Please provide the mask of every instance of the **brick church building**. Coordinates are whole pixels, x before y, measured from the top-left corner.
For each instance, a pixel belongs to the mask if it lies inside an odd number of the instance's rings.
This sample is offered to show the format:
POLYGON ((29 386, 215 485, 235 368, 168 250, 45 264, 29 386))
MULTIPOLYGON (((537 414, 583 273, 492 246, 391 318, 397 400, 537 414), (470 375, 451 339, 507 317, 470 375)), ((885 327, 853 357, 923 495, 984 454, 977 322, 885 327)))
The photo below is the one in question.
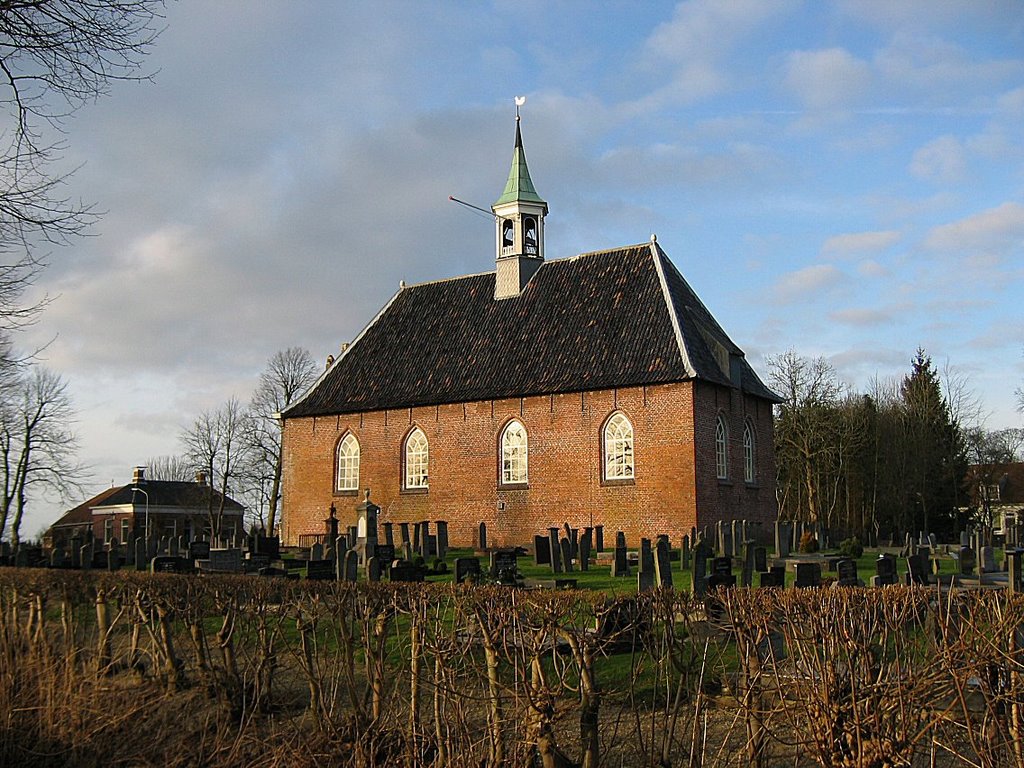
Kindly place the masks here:
POLYGON ((771 522, 776 516, 772 407, 776 400, 656 241, 546 261, 543 236, 548 205, 537 193, 529 174, 517 115, 513 160, 506 187, 492 208, 496 223, 496 271, 400 288, 303 397, 283 413, 283 541, 293 545, 303 533, 320 533, 333 503, 343 524, 355 524, 355 507, 368 487, 384 521, 447 520, 453 545, 470 545, 480 522, 487 523, 490 544, 524 544, 551 525, 604 525, 607 531, 624 530, 631 541, 665 532, 675 537, 724 518, 771 522))

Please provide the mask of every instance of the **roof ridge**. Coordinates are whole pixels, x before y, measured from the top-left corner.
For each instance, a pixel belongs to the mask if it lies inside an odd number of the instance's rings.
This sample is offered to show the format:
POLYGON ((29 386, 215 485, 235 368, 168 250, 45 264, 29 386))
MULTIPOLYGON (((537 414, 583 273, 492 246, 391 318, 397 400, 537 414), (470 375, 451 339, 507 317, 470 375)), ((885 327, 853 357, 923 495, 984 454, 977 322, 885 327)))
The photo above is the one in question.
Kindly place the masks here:
POLYGON ((682 334, 681 324, 669 289, 662 260, 660 256, 664 254, 657 242, 652 240, 648 245, 653 263, 657 274, 663 297, 673 330, 684 368, 688 376, 696 378, 697 372, 692 362, 682 334))

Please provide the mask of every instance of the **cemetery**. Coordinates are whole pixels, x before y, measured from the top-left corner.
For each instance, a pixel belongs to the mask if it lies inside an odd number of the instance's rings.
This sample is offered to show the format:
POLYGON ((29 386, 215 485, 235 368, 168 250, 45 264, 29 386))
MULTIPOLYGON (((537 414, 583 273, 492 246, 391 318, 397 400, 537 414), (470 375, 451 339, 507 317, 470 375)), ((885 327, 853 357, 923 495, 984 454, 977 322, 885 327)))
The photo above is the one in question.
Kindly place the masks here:
POLYGON ((737 520, 672 541, 666 535, 628 541, 622 531, 564 526, 536 532, 532 547, 488 548, 484 525, 474 548, 451 547, 444 520, 399 526, 378 524, 379 509, 368 498, 357 507, 356 524, 344 528, 332 509, 322 537, 301 550, 256 533, 238 547, 218 547, 204 541, 138 541, 72 549, 0 551, 0 634, 0 696, 10 716, 0 739, 0 764, 55 765, 26 751, 26 745, 43 743, 64 762, 101 762, 115 752, 126 764, 211 765, 315 765, 325 755, 339 765, 596 765, 600 764, 803 765, 915 764, 926 758, 936 765, 1022 765, 1024 605, 1020 550, 1012 540, 995 549, 981 531, 965 534, 955 546, 921 533, 893 546, 865 548, 830 541, 827 532, 782 521, 769 530, 737 520))

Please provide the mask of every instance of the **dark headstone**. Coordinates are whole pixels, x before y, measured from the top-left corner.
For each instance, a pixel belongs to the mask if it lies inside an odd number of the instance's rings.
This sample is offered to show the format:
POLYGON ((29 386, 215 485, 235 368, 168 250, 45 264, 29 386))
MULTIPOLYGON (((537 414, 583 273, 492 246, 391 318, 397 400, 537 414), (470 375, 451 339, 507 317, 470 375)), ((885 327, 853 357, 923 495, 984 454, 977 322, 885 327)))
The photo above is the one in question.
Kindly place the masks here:
POLYGON ((183 565, 181 559, 177 557, 167 556, 156 556, 150 562, 150 573, 180 573, 183 569, 183 565))
POLYGON ((233 548, 226 548, 224 549, 211 549, 208 560, 208 570, 217 572, 236 573, 243 572, 242 553, 241 549, 233 548))
POLYGON ((742 553, 743 557, 741 573, 742 575, 742 585, 750 588, 753 584, 754 560, 754 542, 747 540, 742 543, 742 553))
POLYGON ((333 561, 320 559, 321 560, 310 560, 307 564, 307 580, 314 581, 331 581, 336 579, 335 565, 333 561))
MULTIPOLYGON (((210 553, 210 542, 195 540, 189 543, 188 553, 188 557, 193 560, 204 560, 209 559, 210 553)), ((269 553, 265 553, 257 547, 256 553, 261 555, 266 554, 269 558, 269 553)))
POLYGON ((506 548, 504 549, 497 549, 491 552, 490 565, 490 576, 503 584, 515 584, 518 576, 517 553, 516 549, 506 548))
POLYGON ((561 556, 563 563, 565 572, 570 573, 573 571, 572 556, 572 546, 571 541, 567 538, 562 538, 559 543, 561 556))
POLYGON ((554 573, 562 573, 561 550, 559 540, 559 528, 555 527, 550 527, 548 536, 551 559, 551 566, 554 573))
POLYGON ((68 562, 67 554, 64 549, 58 546, 52 550, 50 557, 50 567, 55 568, 65 568, 68 562))
POLYGON ((568 539, 570 543, 570 547, 571 559, 578 559, 579 545, 579 529, 569 527, 568 532, 568 539))
POLYGON ((479 550, 483 551, 487 551, 488 547, 487 528, 485 522, 480 522, 478 528, 478 542, 479 550))
POLYGON ((393 522, 383 522, 384 536, 384 540, 386 544, 394 546, 394 541, 393 522))
POLYGON ((908 574, 909 583, 919 585, 927 585, 929 581, 928 572, 927 560, 923 555, 917 554, 913 554, 907 558, 908 574))
POLYGON ((591 528, 585 528, 579 542, 579 567, 581 571, 586 572, 589 570, 589 563, 592 547, 592 537, 593 533, 591 528))
POLYGON ((538 566, 543 565, 551 565, 551 558, 550 543, 547 536, 534 535, 534 564, 538 566))
MULTIPOLYGON (((391 567, 390 572, 390 581, 394 583, 402 582, 405 583, 416 583, 423 582, 424 578, 423 572, 411 561, 407 559, 402 559, 394 562, 391 567)), ((411 541, 407 544, 411 549, 411 541)))
POLYGON ((792 523, 779 521, 775 522, 775 548, 776 556, 780 558, 785 558, 789 556, 792 537, 792 523))
POLYGON ((669 545, 667 537, 659 537, 656 548, 654 561, 655 569, 656 582, 659 587, 673 587, 671 564, 669 553, 669 545))
POLYGON ((418 550, 419 554, 425 558, 429 557, 436 556, 436 540, 434 544, 434 551, 431 552, 430 540, 433 536, 430 532, 430 521, 424 520, 419 525, 420 532, 419 537, 420 548, 418 550))
POLYGON ((406 543, 410 541, 410 536, 409 525, 408 521, 399 523, 400 533, 400 543, 404 545, 406 543))
POLYGON ((798 562, 796 565, 796 577, 794 586, 798 588, 815 588, 821 586, 821 564, 818 562, 798 562))
POLYGON ((727 556, 713 558, 711 564, 711 574, 706 580, 706 588, 709 590, 722 587, 736 587, 736 577, 732 573, 732 558, 727 556))
POLYGON ((641 538, 638 563, 640 571, 644 571, 650 574, 653 581, 654 575, 654 557, 650 538, 641 538))
POLYGON ((1008 579, 1008 592, 1015 594, 1020 593, 1024 588, 1024 583, 1022 583, 1022 565, 1024 565, 1024 550, 1017 548, 1007 550, 1005 554, 1007 567, 1008 579))
POLYGON ((359 555, 355 550, 351 548, 345 552, 344 563, 344 569, 342 575, 343 580, 349 582, 356 582, 358 578, 359 555))
POLYGON ((616 577, 629 577, 629 567, 627 557, 627 551, 625 545, 625 537, 620 531, 617 537, 616 544, 611 572, 611 576, 616 577))
POLYGON ((473 582, 477 582, 482 574, 480 559, 477 557, 461 557, 455 559, 455 579, 456 583, 462 583, 468 579, 473 582))
POLYGON ((768 571, 767 558, 767 548, 760 546, 754 548, 754 572, 763 573, 768 571))
POLYGON ((258 573, 271 568, 271 560, 268 555, 252 554, 250 553, 244 564, 245 566, 245 572, 250 573, 254 572, 258 573))
POLYGON ((759 572, 759 586, 763 588, 768 587, 784 587, 785 583, 785 566, 777 566, 766 572, 759 572))
POLYGON ((148 562, 146 542, 141 538, 137 538, 134 543, 135 553, 135 567, 137 571, 142 571, 146 570, 148 566, 148 562))
MULTIPOLYGON (((280 538, 276 536, 266 536, 258 534, 254 539, 254 547, 257 554, 265 555, 269 556, 272 560, 280 559, 280 538)), ((209 542, 200 542, 206 545, 206 551, 209 552, 209 542)), ((193 541, 190 546, 197 544, 198 542, 193 541)))
POLYGON ((637 571, 637 586, 639 592, 645 592, 653 590, 655 587, 655 575, 653 569, 644 571, 642 568, 637 571))
POLYGON ((107 553, 107 570, 112 572, 117 571, 121 568, 122 563, 122 559, 118 550, 116 547, 111 547, 107 553))
POLYGON ((376 544, 374 557, 378 558, 381 568, 386 571, 390 565, 396 558, 396 549, 394 544, 376 544))
POLYGON ((690 564, 690 539, 689 535, 684 535, 682 539, 680 550, 680 567, 683 572, 689 570, 690 564))
POLYGON ((840 586, 860 586, 860 581, 858 576, 856 560, 851 559, 841 559, 837 565, 838 578, 837 583, 840 586))
POLYGON ((960 574, 964 576, 973 576, 976 565, 976 556, 974 550, 968 546, 961 546, 959 550, 959 564, 960 574))
POLYGON ((380 557, 373 556, 366 559, 366 570, 367 580, 371 582, 378 582, 381 580, 382 568, 380 557))
POLYGON ((603 525, 598 525, 594 527, 595 547, 596 552, 601 553, 605 551, 604 542, 604 529, 603 525))
POLYGON ((706 593, 706 584, 707 566, 709 554, 709 549, 706 543, 701 539, 695 546, 693 552, 692 587, 694 596, 698 598, 703 598, 706 593))
POLYGON ((447 521, 441 520, 435 521, 436 533, 436 543, 437 557, 443 560, 446 557, 449 546, 448 531, 448 525, 447 521))
POLYGON ((895 558, 884 554, 878 557, 875 564, 876 570, 876 576, 879 586, 893 585, 897 583, 897 566, 895 558))

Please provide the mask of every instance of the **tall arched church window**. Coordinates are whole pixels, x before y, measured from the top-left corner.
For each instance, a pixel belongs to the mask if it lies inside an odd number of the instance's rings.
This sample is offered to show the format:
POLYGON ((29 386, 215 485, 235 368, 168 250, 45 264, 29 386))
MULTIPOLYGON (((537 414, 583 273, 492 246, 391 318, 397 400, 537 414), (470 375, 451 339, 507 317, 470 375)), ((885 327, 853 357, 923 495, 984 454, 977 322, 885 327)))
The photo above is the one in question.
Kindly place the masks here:
POLYGON ((538 252, 538 242, 537 219, 531 215, 524 218, 524 252, 529 255, 536 255, 538 252))
POLYGON ((717 478, 721 480, 728 480, 728 430, 723 416, 719 415, 716 422, 715 437, 716 463, 716 470, 717 478))
POLYGON ((522 423, 517 420, 512 420, 503 430, 500 441, 501 461, 501 484, 506 485, 524 484, 528 482, 528 441, 526 429, 522 423))
POLYGON ((612 481, 619 480, 633 480, 635 475, 634 452, 634 436, 632 424, 626 416, 620 412, 612 415, 606 423, 603 435, 604 479, 612 481))
POLYGON ((752 426, 748 421, 744 428, 743 439, 744 461, 744 479, 746 483, 751 483, 755 482, 756 476, 756 448, 755 437, 752 426))
POLYGON ((428 489, 428 468, 429 450, 427 438, 421 429, 417 427, 408 436, 405 443, 404 456, 404 485, 406 489, 428 489))
POLYGON ((337 452, 336 483, 335 487, 337 491, 357 491, 359 487, 359 472, 360 450, 359 443, 354 434, 348 432, 338 445, 337 452))

